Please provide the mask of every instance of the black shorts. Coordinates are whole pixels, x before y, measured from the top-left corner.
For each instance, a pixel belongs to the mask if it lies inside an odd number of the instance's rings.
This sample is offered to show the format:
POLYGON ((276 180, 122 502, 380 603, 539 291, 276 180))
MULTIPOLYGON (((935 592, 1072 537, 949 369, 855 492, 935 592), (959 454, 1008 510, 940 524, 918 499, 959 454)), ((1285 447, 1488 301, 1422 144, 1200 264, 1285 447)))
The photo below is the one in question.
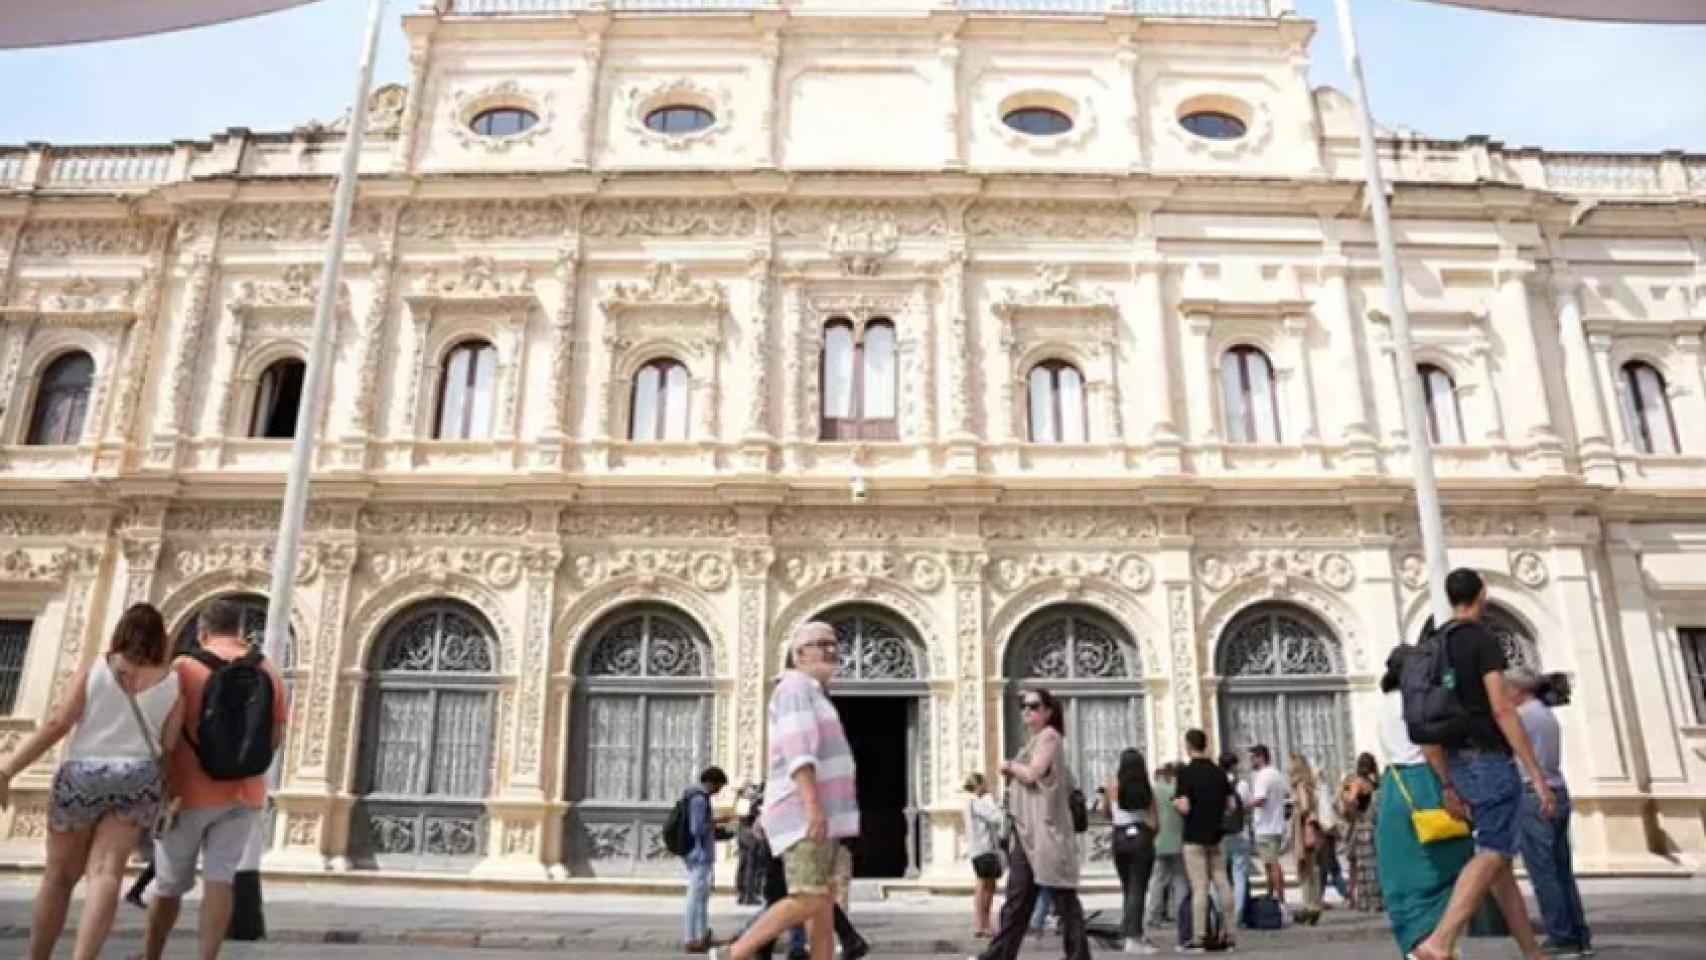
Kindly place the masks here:
POLYGON ((994 852, 973 857, 971 862, 974 874, 977 878, 987 880, 1000 879, 1003 869, 1000 856, 994 852))

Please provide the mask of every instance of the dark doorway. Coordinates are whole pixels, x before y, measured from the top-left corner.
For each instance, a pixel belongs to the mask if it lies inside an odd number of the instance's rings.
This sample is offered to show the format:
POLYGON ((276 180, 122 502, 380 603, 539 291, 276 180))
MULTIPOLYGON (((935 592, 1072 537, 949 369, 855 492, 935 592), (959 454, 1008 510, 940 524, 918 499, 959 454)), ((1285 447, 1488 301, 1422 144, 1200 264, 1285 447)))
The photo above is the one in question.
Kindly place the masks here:
POLYGON ((861 816, 861 835, 854 846, 853 871, 856 878, 898 878, 907 876, 913 864, 910 841, 913 817, 910 783, 912 751, 910 729, 917 699, 906 697, 872 697, 855 696, 834 698, 857 765, 857 793, 861 816))

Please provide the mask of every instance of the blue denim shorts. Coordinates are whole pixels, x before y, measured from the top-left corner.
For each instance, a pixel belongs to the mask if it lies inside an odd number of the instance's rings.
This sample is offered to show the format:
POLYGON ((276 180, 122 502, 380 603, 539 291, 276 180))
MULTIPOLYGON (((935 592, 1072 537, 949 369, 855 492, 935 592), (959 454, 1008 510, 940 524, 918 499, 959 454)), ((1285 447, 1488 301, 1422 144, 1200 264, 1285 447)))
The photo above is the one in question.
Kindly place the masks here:
POLYGON ((1474 842, 1477 852, 1491 852, 1513 860, 1518 854, 1519 821, 1522 803, 1523 786, 1514 759, 1502 753, 1471 751, 1454 752, 1448 754, 1448 765, 1456 791, 1470 809, 1474 842))

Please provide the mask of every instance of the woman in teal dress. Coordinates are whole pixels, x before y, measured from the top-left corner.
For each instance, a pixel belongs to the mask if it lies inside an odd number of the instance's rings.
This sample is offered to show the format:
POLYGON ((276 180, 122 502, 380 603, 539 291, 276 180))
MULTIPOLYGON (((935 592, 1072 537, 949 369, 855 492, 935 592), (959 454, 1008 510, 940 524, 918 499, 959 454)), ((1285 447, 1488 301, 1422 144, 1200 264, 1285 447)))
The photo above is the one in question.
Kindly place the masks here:
POLYGON ((1394 649, 1381 683, 1382 694, 1380 736, 1389 763, 1376 796, 1377 805, 1375 843, 1379 882, 1400 955, 1406 955, 1431 933, 1444 914, 1458 876, 1473 854, 1473 841, 1468 837, 1425 844, 1419 841, 1411 821, 1411 810, 1443 807, 1441 786, 1419 747, 1410 741, 1404 721, 1397 674, 1407 647, 1394 649))

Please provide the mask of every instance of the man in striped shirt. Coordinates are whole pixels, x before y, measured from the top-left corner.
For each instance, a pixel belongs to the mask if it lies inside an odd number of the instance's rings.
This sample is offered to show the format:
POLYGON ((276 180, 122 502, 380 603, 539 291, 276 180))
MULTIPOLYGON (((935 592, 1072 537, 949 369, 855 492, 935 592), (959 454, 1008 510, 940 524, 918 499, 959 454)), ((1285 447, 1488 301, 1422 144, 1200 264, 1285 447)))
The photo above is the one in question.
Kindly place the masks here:
POLYGON ((835 862, 838 842, 859 835, 855 762, 837 712, 826 692, 839 664, 837 639, 831 625, 817 621, 804 624, 789 638, 791 668, 783 673, 771 697, 768 722, 768 771, 761 825, 774 854, 783 860, 789 896, 773 904, 726 952, 712 949, 711 960, 746 960, 793 926, 806 923, 812 960, 832 960, 834 949, 832 924, 835 901, 835 862))

